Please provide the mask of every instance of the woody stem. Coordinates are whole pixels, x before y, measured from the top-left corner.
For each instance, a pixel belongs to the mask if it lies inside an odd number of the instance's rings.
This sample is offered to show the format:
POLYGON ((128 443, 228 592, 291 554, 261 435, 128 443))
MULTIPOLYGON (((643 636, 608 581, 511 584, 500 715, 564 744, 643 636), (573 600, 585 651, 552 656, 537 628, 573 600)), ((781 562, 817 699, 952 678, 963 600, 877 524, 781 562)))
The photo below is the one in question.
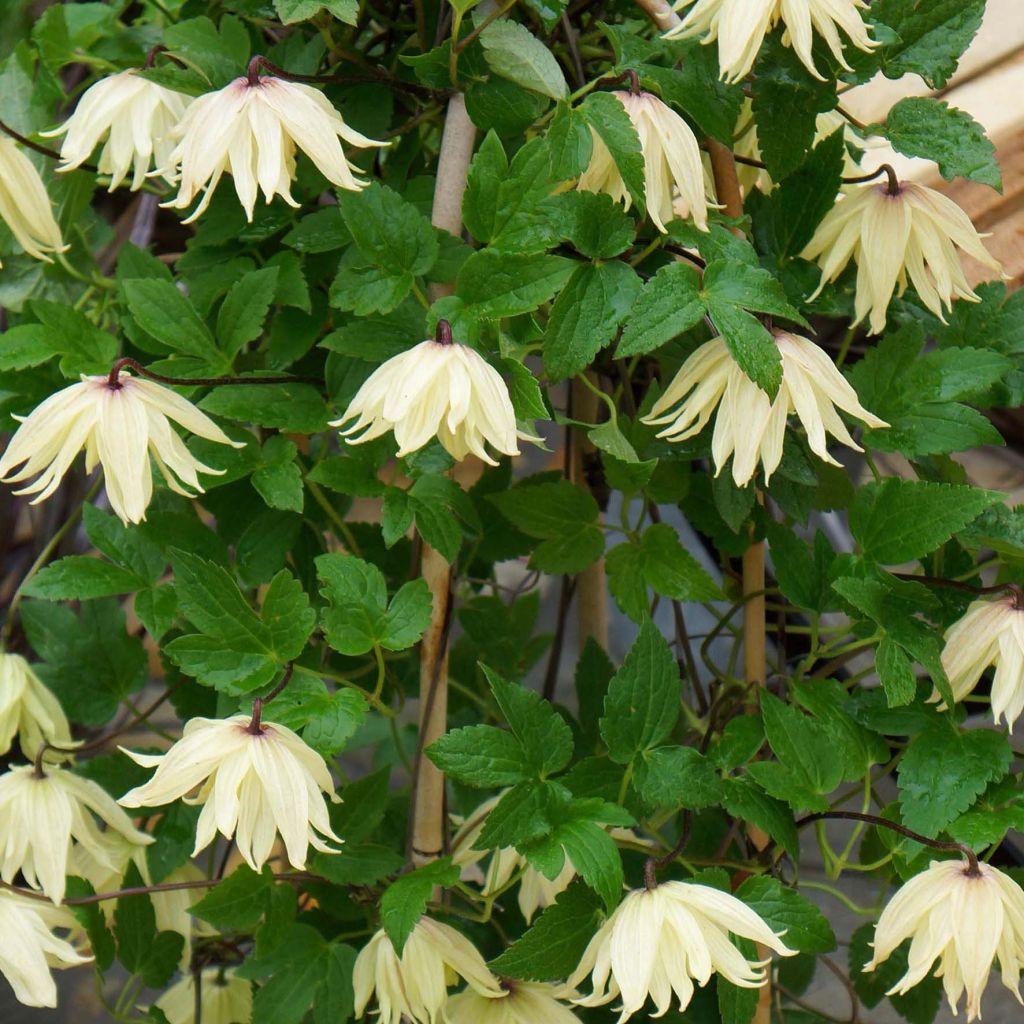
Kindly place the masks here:
POLYGON ((1014 606, 1019 610, 1024 607, 1024 588, 1014 583, 1006 583, 989 586, 976 586, 961 581, 940 577, 907 573, 894 573, 898 579, 930 585, 945 587, 976 595, 983 595, 1004 593, 1014 597, 1014 606))
POLYGON ((420 97, 431 98, 445 95, 444 91, 399 79, 382 69, 372 69, 371 73, 361 74, 329 75, 307 75, 289 71, 278 66, 262 55, 257 54, 250 60, 247 70, 247 80, 250 87, 259 85, 262 72, 290 81, 319 84, 349 84, 378 83, 420 97))
POLYGON ((194 387, 209 386, 304 383, 322 386, 322 380, 309 376, 283 376, 243 377, 228 376, 213 378, 182 378, 167 376, 148 369, 131 357, 122 357, 114 363, 108 376, 108 386, 115 389, 119 387, 119 375, 122 370, 130 369, 142 376, 163 384, 194 387))

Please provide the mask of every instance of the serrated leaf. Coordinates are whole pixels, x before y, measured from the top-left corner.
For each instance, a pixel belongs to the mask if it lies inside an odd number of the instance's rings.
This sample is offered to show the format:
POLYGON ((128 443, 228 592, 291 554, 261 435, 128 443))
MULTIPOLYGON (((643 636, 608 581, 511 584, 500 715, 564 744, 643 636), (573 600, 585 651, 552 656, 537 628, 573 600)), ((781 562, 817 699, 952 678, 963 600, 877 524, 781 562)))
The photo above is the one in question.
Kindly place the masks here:
POLYGON ((204 897, 189 908, 192 914, 222 930, 250 930, 261 919, 265 908, 264 895, 275 885, 269 869, 258 874, 244 863, 233 869, 228 877, 206 893, 204 897))
POLYGON ((480 35, 480 42, 484 49, 485 58, 492 71, 524 88, 558 100, 566 98, 569 90, 562 71, 550 50, 523 25, 509 20, 499 20, 488 26, 480 35))
POLYGON ((648 281, 630 311, 615 354, 620 357, 644 354, 657 348, 698 324, 704 316, 704 306, 699 294, 699 278, 695 268, 685 263, 678 262, 664 266, 648 281))
POLYGON ((459 880, 460 869, 451 863, 451 858, 445 857, 422 866, 398 879, 387 888, 381 901, 381 918, 383 926, 397 954, 401 956, 406 941, 424 912, 435 888, 453 885, 459 880))
POLYGON ((749 877, 735 892, 736 897, 742 900, 762 918, 774 932, 785 934, 783 941, 791 948, 803 953, 822 954, 836 949, 837 941, 831 925, 819 909, 804 896, 768 875, 749 877))
POLYGON ((592 130, 602 141, 612 156, 630 196, 641 213, 646 209, 644 160, 639 137, 622 103, 612 93, 596 92, 588 96, 581 109, 592 130))

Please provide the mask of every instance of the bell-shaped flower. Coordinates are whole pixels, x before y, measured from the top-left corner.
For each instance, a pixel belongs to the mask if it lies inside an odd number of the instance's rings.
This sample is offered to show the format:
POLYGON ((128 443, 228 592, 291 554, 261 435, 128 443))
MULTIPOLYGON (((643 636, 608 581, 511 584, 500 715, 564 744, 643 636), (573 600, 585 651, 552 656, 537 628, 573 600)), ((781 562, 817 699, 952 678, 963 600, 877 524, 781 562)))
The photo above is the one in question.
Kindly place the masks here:
POLYGON ((65 136, 60 149, 61 162, 58 170, 62 172, 74 170, 88 160, 98 144, 104 142, 97 164, 99 173, 110 176, 109 190, 113 191, 132 171, 131 190, 139 189, 151 171, 166 166, 174 146, 170 137, 172 129, 182 120, 190 98, 142 77, 136 69, 129 69, 101 79, 83 93, 72 115, 56 129, 41 134, 45 137, 65 136))
POLYGON ((25 659, 17 654, 0 652, 0 754, 6 754, 11 748, 15 734, 19 739, 21 750, 27 758, 34 759, 43 742, 66 748, 73 744, 69 724, 59 700, 42 682, 25 659))
POLYGON ((75 931, 78 923, 69 910, 43 901, 22 896, 7 890, 0 890, 0 972, 10 984, 19 1003, 30 1007, 53 1008, 57 1007, 57 989, 51 973, 52 968, 62 969, 88 963, 91 958, 80 955, 68 941, 54 934, 55 930, 75 931))
POLYGON ((449 1024, 579 1024, 579 1018, 562 1000, 576 998, 573 990, 548 984, 526 982, 513 979, 502 979, 501 986, 508 993, 504 998, 498 999, 482 995, 470 987, 449 999, 445 1011, 449 1024))
POLYGON ((210 844, 218 832, 226 838, 234 838, 238 851, 250 866, 257 872, 270 857, 279 832, 289 861, 296 869, 304 870, 309 846, 323 853, 338 853, 320 837, 342 842, 332 831, 324 794, 339 802, 326 762, 295 733, 281 724, 264 722, 254 725, 248 716, 238 715, 225 719, 193 718, 185 724, 182 737, 166 754, 152 755, 123 751, 138 764, 157 770, 149 781, 125 794, 119 802, 126 807, 158 807, 198 791, 188 802, 202 805, 193 856, 210 844))
POLYGON ((910 939, 907 971, 887 994, 904 994, 932 973, 942 978, 944 989, 954 1016, 961 996, 966 992, 967 1022, 981 1018, 981 999, 995 960, 999 962, 1003 983, 1020 1001, 1019 980, 1024 958, 1024 890, 1006 874, 982 862, 975 871, 961 860, 933 861, 928 868, 905 883, 882 912, 875 930, 872 959, 863 969, 870 972, 884 962, 905 940, 910 939))
POLYGON ((0 135, 0 218, 5 222, 24 251, 33 258, 51 262, 48 253, 66 251, 59 226, 54 217, 49 197, 40 175, 29 158, 19 150, 12 140, 0 135))
MULTIPOLYGON (((201 1024, 249 1024, 252 1017, 253 996, 251 983, 236 976, 232 968, 210 967, 201 971, 199 998, 201 1024)), ((196 1024, 196 1012, 195 975, 189 970, 155 1002, 155 1006, 162 1011, 169 1024, 196 1024)))
POLYGON ((718 41, 719 68, 722 78, 736 83, 751 71, 766 35, 781 21, 785 27, 783 42, 793 48, 800 61, 815 78, 824 80, 814 62, 812 53, 815 33, 825 41, 837 62, 846 70, 850 70, 843 51, 843 33, 858 50, 869 51, 879 44, 871 39, 861 13, 868 8, 867 0, 677 0, 673 8, 678 11, 691 8, 679 24, 666 33, 665 38, 681 38, 700 37, 703 43, 718 41))
POLYGON ((371 1000, 376 996, 380 1024, 438 1024, 446 1020, 447 989, 460 977, 476 992, 488 999, 501 999, 507 994, 489 970, 480 954, 468 939, 450 926, 425 917, 419 920, 408 937, 400 957, 383 929, 379 930, 359 953, 354 966, 355 1016, 361 1017, 371 1000))
POLYGON ((368 378, 351 401, 343 416, 332 422, 351 445, 371 441, 393 429, 400 458, 425 446, 434 436, 457 461, 472 453, 490 465, 498 465, 485 449, 485 442, 502 455, 519 455, 517 439, 538 440, 519 431, 508 388, 499 373, 474 349, 451 341, 449 331, 439 330, 438 340, 426 340, 384 362, 368 378))
POLYGON ((732 895, 704 885, 669 880, 653 889, 634 890, 626 897, 589 943, 578 968, 567 982, 575 988, 592 974, 593 993, 577 1002, 584 1007, 603 1006, 621 996, 619 1024, 641 1011, 649 997, 654 1003, 659 1017, 670 1009, 674 991, 681 1012, 687 1009, 697 985, 704 986, 715 972, 738 987, 753 988, 767 984, 766 962, 749 961, 729 939, 729 933, 754 941, 784 956, 794 954, 761 918, 744 903, 732 895))
POLYGON ((205 211, 225 170, 232 175, 237 195, 251 222, 259 190, 268 204, 276 194, 296 208, 299 204, 291 197, 290 184, 294 178, 296 147, 306 154, 327 180, 340 189, 359 191, 368 183, 353 174, 359 169, 346 158, 340 140, 359 148, 389 145, 366 137, 348 126, 329 100, 314 87, 265 75, 254 80, 241 76, 218 91, 201 96, 192 102, 174 133, 179 140, 161 173, 168 177, 180 172, 179 192, 166 206, 186 210, 201 193, 199 205, 184 223, 191 223, 205 211))
POLYGON ((778 330, 773 332, 782 363, 782 380, 774 401, 742 371, 720 336, 702 345, 688 358, 642 422, 665 427, 658 435, 676 443, 697 435, 715 415, 711 449, 717 476, 732 456, 732 476, 738 487, 746 486, 761 463, 767 483, 781 462, 787 419, 794 412, 806 431, 810 448, 827 463, 839 464, 828 451, 827 433, 857 451, 862 450, 853 439, 836 411, 837 407, 875 429, 889 425, 862 407, 855 391, 820 347, 804 337, 778 330))
POLYGON ((130 818, 98 784, 61 767, 47 765, 38 771, 31 766, 15 766, 0 777, 0 878, 11 884, 20 871, 31 888, 39 888, 56 903, 62 902, 73 842, 82 845, 99 861, 110 860, 110 844, 94 819, 94 815, 131 843, 141 846, 153 843, 153 838, 135 828, 130 818))
MULTIPOLYGON (((676 218, 691 217, 699 230, 707 230, 707 186, 698 142, 692 130, 683 118, 655 95, 645 92, 616 91, 612 94, 621 102, 638 135, 643 155, 645 197, 648 214, 659 231, 665 232, 667 223, 676 218)), ((591 129, 593 146, 590 162, 578 180, 577 188, 584 191, 606 193, 629 209, 632 199, 613 157, 599 135, 591 129)))
POLYGON ((87 473, 99 463, 104 469, 106 489, 112 509, 125 524, 143 521, 152 495, 151 455, 169 488, 187 497, 203 490, 196 473, 222 474, 195 458, 169 424, 172 420, 197 436, 234 447, 245 446, 232 441, 208 416, 170 389, 121 371, 113 385, 107 376, 88 376, 49 397, 25 418, 0 459, 0 480, 17 483, 37 476, 34 482, 14 493, 35 495, 33 505, 53 495, 80 450, 85 449, 87 473))
MULTIPOLYGON (((1024 597, 1015 592, 994 600, 981 600, 973 602, 962 617, 950 626, 945 633, 941 660, 955 700, 960 701, 974 690, 987 668, 994 666, 995 670, 991 692, 991 708, 996 724, 1004 717, 1011 732, 1014 724, 1024 708, 1024 597)), ((930 700, 941 701, 938 691, 934 691, 930 700)))
POLYGON ((912 182, 899 182, 895 190, 887 184, 867 184, 848 188, 819 225, 814 236, 802 252, 802 258, 819 262, 822 278, 811 300, 842 273, 851 259, 858 265, 855 304, 856 324, 868 317, 871 333, 880 333, 885 329, 888 305, 894 294, 903 295, 909 279, 924 305, 942 320, 956 298, 980 302, 963 272, 958 249, 998 274, 1002 266, 988 252, 969 218, 954 201, 931 188, 912 182))

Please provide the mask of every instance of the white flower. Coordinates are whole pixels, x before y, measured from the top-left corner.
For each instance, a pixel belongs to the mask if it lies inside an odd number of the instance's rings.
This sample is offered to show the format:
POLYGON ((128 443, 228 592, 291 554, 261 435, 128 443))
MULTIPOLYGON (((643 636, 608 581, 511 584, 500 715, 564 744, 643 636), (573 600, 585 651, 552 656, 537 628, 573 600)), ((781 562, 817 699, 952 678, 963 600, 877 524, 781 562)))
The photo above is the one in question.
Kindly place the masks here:
POLYGON ((25 659, 19 655, 0 652, 0 755, 10 751, 14 736, 18 735, 22 752, 29 758, 34 759, 43 741, 61 747, 73 745, 69 724, 58 699, 42 682, 25 659))
POLYGON ((138 190, 152 169, 166 166, 173 147, 169 134, 182 118, 189 102, 189 97, 141 77, 136 69, 130 69, 99 80, 82 95, 72 115, 58 128, 41 134, 45 137, 66 136, 61 146, 61 172, 74 170, 87 160, 100 142, 106 140, 97 163, 99 172, 111 176, 109 190, 113 191, 132 171, 131 190, 138 190))
POLYGON ((252 82, 242 76, 220 90, 194 99, 174 133, 180 140, 161 171, 166 177, 180 166, 179 195, 164 205, 183 210, 190 206, 197 195, 203 193, 200 203, 184 223, 193 222, 206 208, 224 171, 233 175, 236 193, 251 222, 259 189, 268 204, 276 193, 295 208, 299 205, 290 195, 290 182, 294 178, 296 145, 309 157, 326 179, 339 188, 358 192, 368 184, 352 174, 359 169, 346 159, 339 138, 358 148, 388 145, 371 139, 350 128, 325 96, 310 86, 267 76, 252 82))
MULTIPOLYGON (((982 675, 989 666, 996 667, 991 692, 991 708, 996 724, 1004 717, 1010 731, 1024 708, 1024 611, 1019 594, 1010 594, 995 600, 980 600, 972 603, 964 615, 946 630, 941 658, 955 700, 960 701, 975 689, 982 675)), ((930 699, 937 702, 941 699, 936 689, 930 699)))
POLYGON ((964 275, 957 248, 997 273, 1002 266, 989 254, 966 214, 949 198, 925 186, 912 182, 900 182, 894 193, 887 184, 867 184, 848 188, 820 224, 801 256, 819 262, 822 278, 811 299, 840 275, 852 258, 858 266, 855 307, 857 324, 870 315, 870 332, 878 334, 885 328, 887 308, 894 293, 902 295, 906 288, 908 276, 924 305, 942 320, 955 298, 980 302, 964 275))
POLYGON ((63 768, 47 765, 40 774, 31 766, 15 766, 0 777, 0 875, 4 882, 12 883, 20 870, 30 888, 39 888, 57 904, 63 900, 69 858, 73 841, 82 844, 98 861, 110 860, 110 846, 96 824, 93 814, 129 841, 140 846, 153 843, 152 837, 136 829, 127 815, 100 786, 63 768))
MULTIPOLYGON (((250 1024, 253 1000, 251 983, 235 976, 233 969, 213 967, 202 970, 200 985, 201 1018, 202 1024, 250 1024)), ((188 972, 156 1001, 155 1006, 163 1012, 170 1024, 195 1024, 195 983, 193 974, 188 972)))
POLYGON ((282 837, 290 864, 304 870, 309 846, 323 853, 338 853, 319 836, 342 842, 331 829, 324 793, 339 802, 325 760, 291 730, 277 723, 260 723, 253 732, 249 716, 237 715, 224 720, 195 718, 186 723, 182 737, 164 755, 146 755, 124 750, 137 764, 157 769, 150 781, 124 795, 119 802, 128 807, 157 807, 183 797, 200 786, 197 796, 187 802, 202 804, 193 856, 210 844, 218 831, 227 839, 234 837, 240 855, 257 872, 271 855, 277 833, 282 837))
POLYGON ((420 919, 407 939, 400 958, 382 928, 358 954, 354 968, 355 1017, 362 1016, 371 999, 376 995, 380 1024, 401 1024, 404 1017, 414 1024, 438 1024, 447 1020, 445 1012, 447 989, 457 976, 462 977, 473 990, 486 998, 498 999, 506 994, 487 967, 480 954, 468 939, 449 926, 425 917, 420 919))
POLYGON ((1020 1001, 1019 986, 1020 969, 1024 961, 1024 892, 1011 878, 986 863, 980 863, 976 875, 960 860, 933 861, 926 870, 907 881, 882 912, 875 931, 873 957, 863 970, 872 971, 889 957, 906 939, 911 938, 908 972, 886 994, 903 994, 926 978, 936 962, 954 1016, 961 996, 966 990, 967 1022, 981 1018, 981 999, 995 958, 999 961, 1003 983, 1020 1001))
POLYGON ((718 475, 732 456, 732 476, 738 487, 745 486, 762 463, 766 484, 781 461, 787 417, 794 412, 806 430, 811 449, 827 463, 840 464, 829 454, 826 432, 847 446, 860 450, 836 412, 837 407, 876 429, 889 425, 862 407, 854 390, 820 347, 804 337, 778 330, 773 332, 782 362, 782 380, 774 401, 738 367, 722 337, 714 338, 694 351, 642 421, 654 425, 668 425, 657 435, 675 443, 698 434, 715 414, 716 418, 712 441, 712 455, 718 475))
POLYGON ((57 989, 50 972, 51 967, 60 969, 88 963, 91 958, 82 956, 65 940, 53 934, 53 929, 75 930, 78 924, 69 911, 40 900, 35 900, 4 890, 0 890, 0 971, 13 988, 16 999, 25 1006, 55 1008, 57 1004, 57 989))
POLYGON ((105 473, 107 494, 113 511, 126 523, 143 521, 152 493, 151 454, 167 485, 178 494, 193 496, 179 481, 201 494, 197 471, 217 475, 222 472, 197 460, 170 426, 171 419, 199 437, 236 447, 245 446, 232 441, 211 419, 178 394, 151 381, 134 378, 122 370, 113 387, 106 376, 87 376, 43 401, 21 424, 0 460, 0 480, 17 483, 38 475, 36 481, 14 493, 36 495, 33 504, 43 501, 55 491, 79 451, 85 449, 87 473, 100 463, 105 473))
POLYGON ((860 11, 868 8, 867 0, 676 0, 675 11, 693 6, 681 23, 665 34, 665 38, 701 36, 703 44, 718 40, 720 76, 731 82, 739 81, 750 72, 766 35, 781 21, 787 27, 782 41, 793 48, 801 62, 816 79, 824 80, 814 63, 812 51, 815 31, 824 39, 836 60, 844 69, 851 70, 843 54, 842 31, 859 50, 869 51, 880 44, 870 39, 860 11))
POLYGON ((59 227, 53 215, 49 197, 38 172, 28 157, 19 150, 11 139, 0 135, 0 215, 26 253, 34 258, 51 262, 47 253, 66 251, 69 247, 64 244, 59 227))
POLYGON ((502 981, 502 987, 507 993, 505 998, 498 999, 484 996, 469 988, 450 998, 445 1011, 450 1024, 579 1024, 579 1018, 559 1000, 575 997, 574 991, 546 984, 525 982, 511 979, 502 981))
POLYGON ((519 455, 518 438, 537 440, 517 430, 515 414, 507 387, 498 372, 474 349, 451 341, 448 333, 439 330, 440 341, 427 340, 383 362, 362 385, 341 418, 330 424, 339 428, 355 417, 355 422, 340 432, 351 445, 370 441, 393 429, 400 457, 420 449, 434 436, 455 459, 460 460, 471 452, 490 465, 498 465, 483 448, 486 441, 500 454, 519 455))
POLYGON ((736 897, 707 886, 670 881, 653 888, 632 891, 592 939, 568 984, 576 987, 592 973, 593 994, 576 1002, 586 1007, 603 1006, 621 995, 620 1024, 642 1009, 649 996, 654 1002, 660 1017, 670 1009, 673 990, 683 1012, 694 994, 694 982, 703 987, 715 971, 738 987, 757 988, 767 983, 766 962, 749 962, 729 938, 729 933, 756 941, 784 956, 794 954, 757 914, 736 897))
MULTIPOLYGON (((699 230, 707 230, 707 190, 699 146, 695 136, 685 120, 657 97, 649 93, 618 91, 611 93, 621 102, 638 134, 644 161, 644 185, 647 210, 652 221, 661 232, 666 232, 666 223, 677 217, 691 216, 699 230)), ((630 208, 631 197, 612 155, 598 134, 591 129, 593 147, 590 163, 579 179, 577 189, 605 193, 630 208)))

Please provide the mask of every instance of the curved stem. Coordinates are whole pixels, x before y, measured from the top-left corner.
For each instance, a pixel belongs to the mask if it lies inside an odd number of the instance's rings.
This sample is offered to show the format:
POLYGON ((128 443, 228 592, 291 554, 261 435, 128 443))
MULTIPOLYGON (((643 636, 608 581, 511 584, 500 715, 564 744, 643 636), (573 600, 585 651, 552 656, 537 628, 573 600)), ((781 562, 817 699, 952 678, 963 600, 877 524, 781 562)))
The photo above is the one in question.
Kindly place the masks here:
POLYGON ((258 86, 260 82, 261 72, 265 71, 272 76, 291 81, 319 84, 382 84, 397 90, 421 97, 432 98, 445 95, 444 91, 400 79, 382 69, 375 68, 368 74, 322 75, 307 75, 289 71, 278 66, 262 55, 257 54, 249 62, 246 75, 249 86, 258 86))
POLYGON ((323 387, 323 380, 310 376, 278 376, 248 377, 228 376, 213 378, 182 378, 167 376, 148 369, 131 357, 124 357, 117 360, 112 367, 108 376, 108 385, 115 389, 119 387, 119 373, 125 369, 130 369, 142 376, 160 383, 177 386, 204 387, 267 384, 305 383, 323 387))
POLYGON ((1024 609, 1024 588, 1017 584, 1011 583, 998 584, 990 586, 975 586, 958 580, 942 577, 908 573, 893 573, 897 578, 903 580, 948 588, 976 595, 985 595, 1003 593, 1013 597, 1015 609, 1020 610, 1024 609))

